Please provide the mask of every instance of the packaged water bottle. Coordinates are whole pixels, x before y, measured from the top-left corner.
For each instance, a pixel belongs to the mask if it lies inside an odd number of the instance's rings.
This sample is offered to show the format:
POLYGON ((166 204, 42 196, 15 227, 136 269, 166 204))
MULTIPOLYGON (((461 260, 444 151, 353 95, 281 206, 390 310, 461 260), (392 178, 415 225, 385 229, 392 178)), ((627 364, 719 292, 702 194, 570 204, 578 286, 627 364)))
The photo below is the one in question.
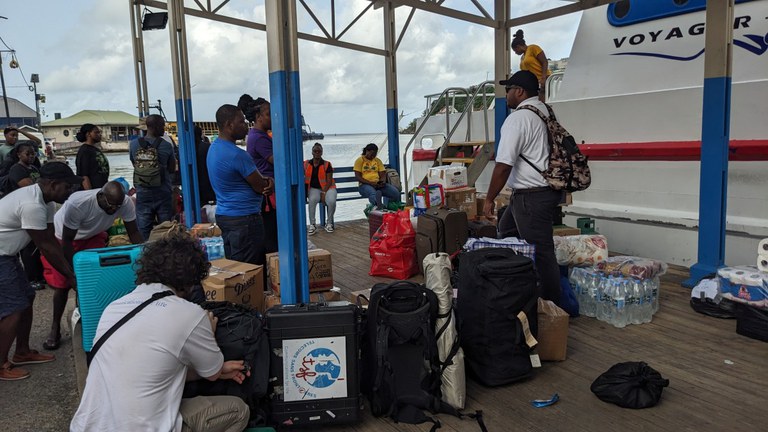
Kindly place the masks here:
POLYGON ((642 281, 644 296, 643 313, 642 315, 643 319, 643 323, 651 322, 652 317, 653 313, 653 294, 652 279, 646 279, 642 281))
POLYGON ((641 281, 636 279, 631 279, 630 284, 632 294, 631 294, 630 315, 630 324, 640 324, 643 322, 644 314, 643 296, 644 297, 643 285, 641 281))
POLYGON ((597 276, 591 272, 584 271, 584 286, 587 291, 584 296, 585 299, 584 306, 583 314, 590 317, 596 317, 596 301, 598 297, 598 288, 599 280, 597 276))
POLYGON ((598 320, 606 322, 610 322, 611 316, 610 306, 611 290, 611 285, 613 281, 613 277, 611 276, 606 277, 601 275, 598 275, 599 280, 598 291, 597 312, 596 312, 598 320))
POLYGON ((621 328, 625 327, 627 324, 627 316, 628 314, 626 302, 627 292, 627 281, 623 278, 618 278, 614 280, 613 303, 615 311, 614 319, 612 324, 616 327, 621 328))
POLYGON ((652 315, 658 311, 659 307, 660 282, 658 276, 652 280, 652 315))
POLYGON ((573 292, 576 298, 580 305, 583 303, 581 295, 581 287, 579 283, 579 268, 575 267, 570 270, 569 278, 568 278, 573 292))
POLYGON ((215 259, 219 259, 224 258, 224 253, 223 240, 220 236, 214 239, 214 241, 215 259))

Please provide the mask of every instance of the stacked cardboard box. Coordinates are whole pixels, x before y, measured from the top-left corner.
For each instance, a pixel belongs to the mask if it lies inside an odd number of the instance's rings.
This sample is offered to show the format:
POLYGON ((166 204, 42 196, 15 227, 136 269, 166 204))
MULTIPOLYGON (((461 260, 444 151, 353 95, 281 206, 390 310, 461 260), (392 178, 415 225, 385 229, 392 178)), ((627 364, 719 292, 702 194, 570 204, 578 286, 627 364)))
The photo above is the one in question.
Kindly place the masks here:
MULTIPOLYGON (((341 292, 340 288, 335 287, 327 291, 310 293, 309 303, 322 303, 336 301, 341 301, 341 292)), ((277 305, 281 304, 281 299, 280 295, 273 292, 269 292, 265 294, 265 310, 277 305)))
POLYGON ((194 225, 190 230, 190 232, 193 236, 198 238, 215 237, 220 237, 222 234, 221 230, 218 226, 214 224, 204 223, 200 223, 194 225))
MULTIPOLYGON (((310 292, 320 292, 330 290, 333 286, 332 260, 330 251, 320 249, 308 250, 309 288, 310 292)), ((267 275, 269 282, 269 287, 275 294, 279 295, 280 291, 280 279, 279 258, 278 253, 271 253, 266 256, 267 275)))
POLYGON ((461 210, 467 214, 467 219, 471 220, 476 218, 478 214, 476 199, 476 189, 473 187, 465 187, 446 191, 445 192, 445 200, 443 207, 461 210))
POLYGON ((248 305, 258 310, 263 310, 264 299, 263 266, 239 262, 225 259, 211 261, 212 266, 206 279, 202 283, 207 301, 225 301, 248 305))

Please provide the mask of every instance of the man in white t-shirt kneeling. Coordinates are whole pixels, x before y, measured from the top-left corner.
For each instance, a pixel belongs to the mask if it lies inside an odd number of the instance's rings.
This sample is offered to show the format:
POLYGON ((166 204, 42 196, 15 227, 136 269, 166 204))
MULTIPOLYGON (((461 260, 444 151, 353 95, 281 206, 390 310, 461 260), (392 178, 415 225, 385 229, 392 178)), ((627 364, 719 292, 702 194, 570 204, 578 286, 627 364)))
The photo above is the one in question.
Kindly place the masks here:
POLYGON ((94 349, 108 330, 137 307, 157 294, 170 291, 171 295, 154 300, 128 320, 105 340, 98 351, 91 351, 92 358, 81 403, 71 423, 70 431, 207 431, 240 432, 246 427, 249 417, 249 407, 240 399, 233 396, 213 396, 182 399, 184 382, 203 378, 208 380, 229 379, 241 384, 248 374, 242 360, 225 362, 214 337, 217 320, 199 306, 184 299, 189 290, 207 276, 210 265, 198 242, 187 234, 174 234, 146 244, 137 264, 137 286, 134 291, 110 304, 103 313, 96 331, 94 349))
MULTIPOLYGON (((54 217, 55 236, 62 246, 65 258, 72 264, 74 253, 84 250, 107 247, 107 231, 117 218, 122 218, 130 241, 134 244, 143 243, 143 238, 138 228, 134 203, 125 193, 123 186, 115 180, 107 183, 100 189, 92 189, 73 193, 54 217)), ((49 336, 43 345, 46 350, 58 349, 61 337, 60 324, 65 309, 70 287, 68 279, 58 272, 44 256, 42 260, 45 279, 48 285, 54 289, 53 302, 53 319, 49 336)))

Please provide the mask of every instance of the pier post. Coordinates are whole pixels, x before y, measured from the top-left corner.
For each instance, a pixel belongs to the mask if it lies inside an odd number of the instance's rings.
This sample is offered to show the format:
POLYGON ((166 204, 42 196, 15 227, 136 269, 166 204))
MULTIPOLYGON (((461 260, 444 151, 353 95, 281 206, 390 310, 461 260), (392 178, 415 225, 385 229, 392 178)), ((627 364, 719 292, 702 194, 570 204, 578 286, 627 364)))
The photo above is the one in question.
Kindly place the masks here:
POLYGON ((388 152, 388 163, 390 167, 400 173, 399 123, 398 106, 397 66, 396 65, 397 35, 395 27, 395 6, 390 2, 384 2, 383 6, 385 57, 385 81, 387 112, 388 152))
POLYGON ((280 280, 282 305, 309 301, 308 264, 304 178, 303 171, 303 145, 301 129, 300 91, 296 10, 296 0, 265 0, 271 113, 274 147, 275 191, 277 200, 280 280))
POLYGON ((191 92, 187 46, 185 21, 184 4, 183 0, 169 0, 168 4, 171 51, 177 123, 177 132, 180 160, 177 161, 183 187, 185 223, 189 228, 201 220, 200 213, 199 189, 197 175, 196 150, 194 140, 194 126, 191 99, 191 92))
POLYGON ((690 268, 690 277, 682 283, 686 287, 693 287, 702 279, 716 273, 717 269, 724 265, 725 257, 727 188, 728 179, 729 134, 730 116, 733 25, 733 16, 734 0, 708 0, 706 12, 705 56, 700 177, 698 242, 698 262, 690 268))
POLYGON ((494 149, 497 150, 500 137, 500 130, 507 116, 508 112, 506 100, 506 93, 503 86, 498 86, 498 81, 506 78, 510 71, 510 44, 509 29, 505 26, 510 13, 508 0, 495 0, 494 5, 494 10, 496 25, 494 32, 494 56, 495 62, 494 66, 495 96, 494 118, 495 118, 494 130, 495 134, 495 142, 494 149))

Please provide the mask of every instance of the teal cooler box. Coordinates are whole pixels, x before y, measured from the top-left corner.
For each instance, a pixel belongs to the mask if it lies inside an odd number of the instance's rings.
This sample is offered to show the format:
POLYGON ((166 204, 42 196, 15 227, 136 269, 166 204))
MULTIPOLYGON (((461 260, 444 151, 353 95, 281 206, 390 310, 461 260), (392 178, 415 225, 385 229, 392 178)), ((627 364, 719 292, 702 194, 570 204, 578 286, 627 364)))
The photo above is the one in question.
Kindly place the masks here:
POLYGON ((94 249, 81 251, 75 254, 73 260, 74 268, 77 284, 77 295, 81 320, 84 351, 89 352, 93 345, 93 341, 100 318, 104 310, 110 303, 134 290, 136 286, 135 282, 136 276, 134 265, 142 250, 142 245, 94 249))

